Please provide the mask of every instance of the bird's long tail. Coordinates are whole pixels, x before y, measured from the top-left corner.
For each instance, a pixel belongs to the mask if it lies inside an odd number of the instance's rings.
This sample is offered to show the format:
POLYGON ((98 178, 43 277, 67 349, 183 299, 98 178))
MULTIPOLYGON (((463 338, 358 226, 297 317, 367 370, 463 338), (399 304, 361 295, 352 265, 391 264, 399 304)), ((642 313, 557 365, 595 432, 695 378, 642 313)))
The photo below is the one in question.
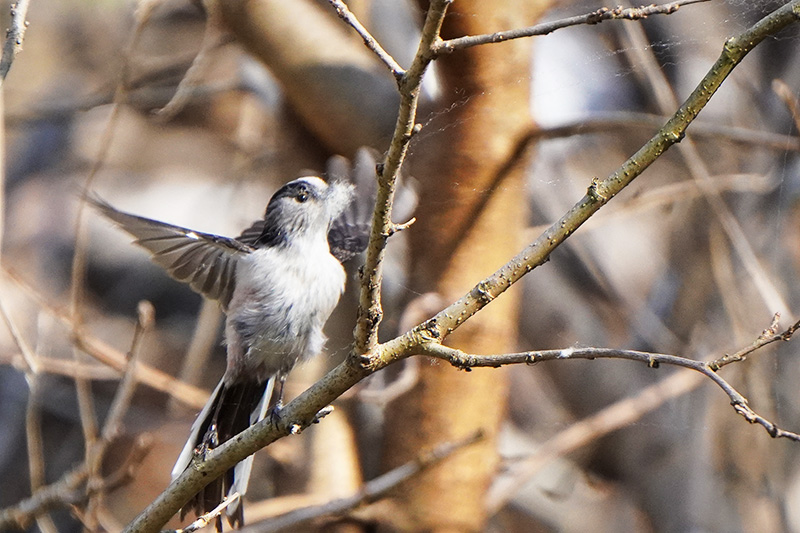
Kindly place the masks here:
MULTIPOLYGON (((196 459, 201 460, 205 453, 216 447, 265 417, 273 394, 276 379, 274 376, 266 381, 249 381, 226 384, 224 380, 219 383, 193 424, 191 433, 172 471, 173 478, 178 476, 196 459)), ((198 516, 212 510, 222 502, 225 497, 229 497, 236 493, 240 496, 239 500, 228 506, 226 512, 229 523, 234 527, 243 526, 243 510, 242 499, 247 490, 252 467, 253 456, 251 455, 219 478, 210 483, 181 509, 181 519, 190 511, 194 511, 198 516)), ((218 516, 216 526, 221 532, 221 521, 218 516)))

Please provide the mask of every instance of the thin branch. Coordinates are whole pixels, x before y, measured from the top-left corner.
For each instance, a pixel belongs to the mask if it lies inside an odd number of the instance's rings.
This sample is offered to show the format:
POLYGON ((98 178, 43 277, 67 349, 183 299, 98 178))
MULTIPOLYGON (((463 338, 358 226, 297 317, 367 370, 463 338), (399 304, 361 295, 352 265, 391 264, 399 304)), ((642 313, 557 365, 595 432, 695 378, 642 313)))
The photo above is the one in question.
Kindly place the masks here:
POLYGON ((0 63, 0 245, 2 245, 5 228, 5 212, 6 148, 5 102, 4 84, 9 71, 16 56, 22 49, 23 40, 28 26, 27 13, 30 2, 29 0, 19 0, 11 5, 11 27, 7 30, 0 63))
POLYGON ((774 325, 760 335, 756 341, 733 356, 727 356, 711 362, 705 362, 674 355, 628 350, 601 348, 571 348, 556 350, 531 351, 498 355, 474 355, 436 343, 423 344, 417 348, 419 353, 447 361, 456 368, 468 371, 476 367, 498 367, 511 364, 524 364, 531 365, 546 361, 577 359, 593 360, 603 358, 632 360, 645 363, 652 368, 658 368, 662 365, 678 366, 698 372, 718 385, 729 397, 734 410, 744 417, 748 422, 762 425, 773 438, 781 437, 800 442, 800 434, 780 429, 773 423, 759 415, 749 407, 747 399, 716 372, 722 366, 731 362, 744 360, 744 354, 748 354, 778 340, 788 340, 800 326, 800 320, 782 333, 774 333, 774 325))
POLYGON ((85 492, 79 489, 88 477, 88 470, 85 464, 82 465, 64 475, 59 481, 41 489, 29 498, 20 502, 14 506, 0 511, 0 530, 23 529, 38 515, 52 508, 73 504, 82 500, 85 496, 85 492))
POLYGON ((327 0, 336 11, 337 15, 346 23, 354 29, 361 37, 367 47, 387 66, 394 77, 399 83, 406 72, 396 61, 380 44, 360 22, 343 1, 339 0, 327 0))
POLYGON ((99 488, 103 486, 101 468, 109 446, 121 431, 122 421, 130 406, 137 383, 137 376, 138 362, 145 336, 153 328, 155 310, 150 302, 142 301, 138 307, 138 318, 130 350, 128 354, 126 367, 113 399, 101 433, 100 438, 92 449, 90 455, 88 488, 91 495, 87 507, 83 524, 90 530, 96 529, 97 521, 97 511, 100 505, 103 493, 99 488))
MULTIPOLYGON (((362 276, 359 316, 356 331, 356 342, 353 354, 286 406, 277 422, 268 417, 216 448, 200 463, 182 473, 124 530, 128 532, 156 532, 200 489, 242 459, 273 442, 313 423, 318 412, 366 376, 414 353, 420 344, 439 342, 530 271, 547 261, 549 254, 596 212, 635 179, 667 149, 682 139, 686 129, 745 55, 768 36, 776 33, 800 19, 800 0, 795 0, 771 13, 739 36, 728 39, 719 58, 695 90, 660 131, 619 169, 604 180, 594 180, 581 200, 545 233, 493 275, 477 284, 470 292, 432 318, 401 336, 382 344, 377 344, 377 327, 381 320, 380 291, 381 269, 390 220, 391 204, 397 172, 413 132, 420 78, 432 58, 431 46, 439 32, 448 0, 432 1, 423 30, 423 36, 418 53, 400 85, 401 103, 394 137, 384 164, 380 169, 378 195, 366 263, 362 276)), ((727 392, 731 388, 714 372, 707 368, 708 376, 727 392)))
POLYGON ((37 361, 33 351, 24 339, 21 334, 15 323, 12 319, 5 305, 4 299, 0 298, 0 313, 11 335, 14 342, 21 353, 26 366, 25 371, 26 374, 35 374, 39 371, 37 361))
POLYGON ((634 394, 601 409, 597 412, 570 425, 546 440, 528 457, 515 465, 507 478, 500 477, 487 495, 487 513, 490 515, 498 511, 527 484, 530 479, 552 460, 562 456, 594 442, 601 437, 631 424, 646 414, 660 407, 668 400, 678 397, 695 389, 704 382, 703 377, 697 373, 677 372, 658 382, 644 388, 634 394))
MULTIPOLYGON (((771 311, 788 312, 789 308, 769 274, 762 265, 739 222, 733 214, 719 192, 713 185, 711 174, 693 139, 689 136, 677 149, 692 177, 702 192, 712 211, 728 237, 763 301, 765 308, 771 311)), ((642 66, 642 70, 655 96, 657 104, 661 111, 666 113, 677 106, 678 100, 664 73, 661 69, 641 24, 624 25, 624 34, 632 45, 626 47, 627 52, 633 55, 634 63, 642 66)))
MULTIPOLYGON (((122 105, 126 100, 130 82, 132 57, 152 13, 160 0, 139 0, 135 15, 136 23, 127 45, 122 54, 122 63, 120 69, 119 80, 116 87, 111 112, 101 135, 98 150, 84 183, 82 197, 86 196, 92 185, 97 174, 105 163, 111 146, 122 105)), ((75 225, 76 229, 75 248, 72 265, 71 284, 70 291, 71 313, 79 328, 82 321, 80 314, 80 304, 86 271, 86 251, 88 239, 85 222, 85 202, 80 200, 75 225)))
POLYGON ((772 84, 772 89, 785 104, 794 122, 796 130, 800 131, 800 104, 792 89, 783 80, 775 79, 772 84))
POLYGON ((21 51, 24 38, 28 25, 26 18, 30 0, 19 0, 11 6, 11 25, 6 34, 6 38, 0 60, 0 87, 1 89, 13 62, 17 54, 21 51))
MULTIPOLYGON (((42 514, 51 509, 68 507, 74 505, 79 505, 86 501, 91 492, 86 490, 84 486, 89 476, 89 468, 85 462, 63 475, 60 480, 50 485, 43 487, 30 497, 13 506, 0 510, 0 531, 6 531, 12 529, 26 529, 29 523, 42 514)), ((139 437, 135 442, 133 448, 121 466, 114 472, 104 479, 102 484, 97 489, 102 490, 107 490, 125 483, 132 479, 132 473, 144 458, 151 448, 152 439, 145 437, 139 437)))
POLYGON ((207 15, 206 27, 200 49, 194 58, 189 68, 181 79, 175 92, 167 104, 155 113, 161 121, 167 121, 175 117, 185 106, 190 100, 199 84, 200 80, 208 65, 211 52, 224 41, 220 38, 218 9, 215 2, 203 2, 207 15))
POLYGON ((653 15, 675 13, 681 6, 710 1, 708 0, 681 0, 659 5, 652 4, 647 6, 624 8, 620 6, 613 8, 604 7, 586 14, 543 23, 528 27, 475 36, 467 36, 441 41, 435 44, 434 51, 435 55, 449 54, 456 50, 460 50, 480 45, 503 42, 514 39, 545 35, 566 27, 587 24, 591 25, 600 23, 607 20, 640 20, 653 15))
POLYGON ((605 179, 594 179, 587 190, 587 194, 535 241, 492 275, 480 282, 464 296, 424 323, 401 336, 386 343, 376 356, 363 361, 371 368, 380 368, 397 359, 399 353, 407 354, 416 345, 428 342, 439 342, 533 269, 547 262, 551 253, 595 213, 626 187, 668 149, 682 140, 688 127, 716 92, 727 77, 752 49, 768 36, 776 33, 800 19, 800 0, 794 0, 771 13, 741 34, 726 41, 720 56, 692 93, 659 132, 617 170, 605 179))
POLYGON ((229 506, 241 498, 238 492, 231 495, 233 496, 223 498, 223 501, 212 510, 199 517, 187 527, 175 530, 175 533, 192 533, 201 529, 207 526, 219 516, 229 506))
POLYGON ((480 441, 483 437, 482 433, 477 432, 464 439, 442 444, 430 451, 365 483, 358 492, 348 497, 336 499, 324 504, 296 509, 242 529, 240 533, 271 533, 290 529, 294 530, 307 527, 309 523, 320 518, 342 516, 357 508, 377 501, 406 481, 441 462, 457 451, 480 441))
POLYGON ((423 27, 419 46, 411 65, 398 82, 401 101, 395 128, 389 150, 383 164, 379 165, 377 198, 365 263, 361 270, 361 288, 359 300, 359 310, 355 332, 355 353, 364 354, 378 343, 377 333, 382 317, 381 291, 383 271, 382 267, 387 241, 392 231, 391 211, 398 174, 412 137, 420 129, 416 122, 416 114, 421 80, 433 57, 434 43, 438 41, 441 28, 447 8, 453 0, 434 0, 430 4, 423 27))
MULTIPOLYGON (((593 133, 607 134, 612 129, 618 129, 628 132, 632 127, 659 129, 669 117, 665 115, 635 112, 609 112, 607 113, 596 113, 555 126, 533 128, 528 135, 528 142, 593 133)), ((687 136, 752 146, 762 147, 778 151, 800 151, 800 137, 742 127, 729 126, 696 120, 692 124, 691 131, 687 131, 687 136)))
MULTIPOLYGON (((82 198, 87 195, 98 173, 105 163, 114 137, 122 106, 127 97, 132 57, 151 14, 160 0, 140 0, 136 12, 136 23, 126 48, 123 53, 119 79, 115 92, 112 109, 101 136, 98 151, 83 185, 82 198)), ((81 306, 87 267, 88 229, 85 222, 86 205, 82 199, 78 206, 75 223, 75 242, 72 263, 70 293, 70 314, 77 330, 82 329, 82 319, 81 306)), ((75 381, 80 419, 87 451, 86 462, 91 463, 90 451, 97 441, 98 433, 94 401, 89 381, 77 377, 75 381)), ((73 352, 76 362, 80 363, 83 354, 75 348, 73 352)))
POLYGON ((762 332, 760 336, 750 345, 732 354, 726 355, 708 363, 709 368, 715 372, 727 365, 736 362, 744 361, 747 356, 764 346, 779 341, 789 341, 800 326, 800 320, 781 333, 778 332, 780 314, 776 313, 770 326, 762 332))
MULTIPOLYGON (((40 309, 57 319, 68 328, 72 335, 72 340, 77 347, 96 360, 113 369, 120 375, 124 372, 127 364, 126 355, 83 329, 78 329, 71 316, 66 312, 52 305, 35 289, 29 285, 15 272, 2 265, 0 272, 36 302, 40 309)), ((176 400, 191 408, 200 409, 205 405, 209 395, 209 391, 183 382, 160 370, 142 362, 138 363, 137 378, 142 384, 169 395, 176 400)), ((36 362, 52 361, 56 366, 54 371, 75 377, 94 379, 91 375, 85 375, 81 369, 86 369, 88 365, 77 362, 76 371, 69 373, 64 368, 65 363, 56 360, 42 359, 36 362)))

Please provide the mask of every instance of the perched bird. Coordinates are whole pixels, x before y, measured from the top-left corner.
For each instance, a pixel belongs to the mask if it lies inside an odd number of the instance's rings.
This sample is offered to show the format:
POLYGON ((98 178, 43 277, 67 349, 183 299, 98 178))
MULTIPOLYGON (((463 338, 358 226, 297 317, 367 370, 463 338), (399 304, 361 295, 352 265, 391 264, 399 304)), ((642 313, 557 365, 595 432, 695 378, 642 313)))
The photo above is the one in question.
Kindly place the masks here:
MULTIPOLYGON (((136 243, 151 252, 153 261, 165 268, 169 274, 212 300, 217 300, 226 312, 227 369, 193 425, 191 434, 172 472, 174 478, 191 464, 195 456, 199 457, 266 416, 269 408, 280 408, 284 380, 297 361, 320 353, 326 339, 322 329, 342 294, 346 278, 342 263, 366 247, 369 223, 355 221, 349 208, 354 195, 354 186, 341 178, 328 181, 308 175, 285 184, 270 199, 264 216, 235 239, 199 232, 122 212, 97 198, 88 200, 107 217, 136 238, 136 243)), ((243 507, 240 502, 246 492, 253 460, 251 455, 197 494, 182 510, 182 516, 190 510, 200 514, 213 510, 224 498, 238 493, 240 499, 227 508, 228 521, 235 527, 243 525, 243 507)), ((217 517, 217 529, 221 531, 221 520, 217 517)), ((370 169, 374 183, 374 163, 370 169)))

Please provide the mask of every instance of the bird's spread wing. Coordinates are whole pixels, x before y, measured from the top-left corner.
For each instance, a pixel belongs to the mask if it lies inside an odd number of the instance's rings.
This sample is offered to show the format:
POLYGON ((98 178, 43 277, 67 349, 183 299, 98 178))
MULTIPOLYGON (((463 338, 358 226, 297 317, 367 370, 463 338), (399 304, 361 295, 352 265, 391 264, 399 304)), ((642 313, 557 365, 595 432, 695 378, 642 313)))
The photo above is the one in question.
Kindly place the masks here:
POLYGON ((238 242, 249 246, 256 247, 257 243, 263 232, 265 227, 266 221, 262 218, 253 222, 251 226, 244 230, 236 239, 238 242))
POLYGON ((372 150, 361 148, 357 152, 353 167, 345 157, 335 156, 328 160, 326 173, 330 181, 345 181, 354 184, 356 188, 356 196, 340 216, 333 221, 329 230, 328 238, 331 254, 343 263, 366 249, 369 239, 372 214, 374 207, 376 192, 376 186, 375 167, 379 154, 372 150))
POLYGON ((153 261, 164 268, 174 278, 190 285, 192 289, 213 300, 217 300, 225 310, 234 291, 236 269, 239 258, 251 252, 253 248, 247 244, 234 239, 199 232, 123 212, 118 210, 99 198, 86 198, 90 203, 123 229, 136 238, 136 243, 151 252, 153 261))
MULTIPOLYGON (((330 181, 340 180, 349 182, 356 186, 356 194, 354 200, 331 225, 328 236, 331 253, 342 263, 365 250, 368 244, 377 191, 376 164, 381 159, 381 154, 370 148, 363 147, 358 149, 352 164, 345 158, 340 156, 331 157, 328 161, 326 173, 330 181)), ((417 203, 417 194, 412 180, 400 176, 393 206, 393 215, 404 221, 412 215, 417 203)))

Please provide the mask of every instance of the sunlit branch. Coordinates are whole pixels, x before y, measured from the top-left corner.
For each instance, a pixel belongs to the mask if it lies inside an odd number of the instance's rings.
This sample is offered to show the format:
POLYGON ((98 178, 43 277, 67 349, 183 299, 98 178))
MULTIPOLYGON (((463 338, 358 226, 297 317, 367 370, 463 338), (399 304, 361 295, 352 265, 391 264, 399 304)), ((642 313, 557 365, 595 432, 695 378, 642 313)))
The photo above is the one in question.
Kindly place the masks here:
POLYGON ((446 10, 452 0, 436 0, 431 2, 424 23, 418 49, 410 67, 397 82, 401 100, 394 132, 385 160, 378 170, 378 188, 371 233, 367 250, 365 263, 361 270, 361 289, 359 299, 359 310, 355 332, 355 352, 361 355, 377 344, 377 333, 382 317, 381 291, 385 250, 388 237, 402 227, 391 222, 391 213, 397 178, 412 137, 419 129, 416 123, 416 116, 420 85, 424 74, 433 57, 433 46, 439 37, 446 10))
POLYGON ((399 81, 403 78, 405 71, 397 62, 380 44, 370 33, 350 10, 344 2, 340 0, 328 0, 336 11, 338 16, 356 31, 361 37, 365 44, 389 69, 394 77, 399 81))
POLYGON ((240 533, 268 533, 287 530, 297 530, 312 521, 327 516, 340 516, 357 508, 374 502, 382 498, 406 481, 441 462, 459 450, 477 442, 483 437, 479 431, 464 439, 454 442, 443 443, 432 450, 367 482, 352 496, 337 499, 318 505, 293 510, 243 529, 240 533))
MULTIPOLYGON (((752 49, 768 36, 776 33, 800 18, 800 0, 796 0, 778 9, 740 35, 726 41, 722 54, 694 92, 655 136, 615 172, 605 179, 594 179, 583 198, 568 212, 534 242, 494 274, 481 282, 459 300, 407 333, 383 344, 377 344, 377 329, 381 319, 380 288, 385 244, 393 224, 390 217, 396 177, 415 128, 417 99, 421 77, 433 57, 432 44, 436 41, 449 0, 431 1, 419 49, 412 64, 400 82, 401 102, 394 136, 384 164, 379 171, 378 199, 373 218, 373 227, 362 277, 355 353, 283 408, 279 422, 268 417, 213 450, 203 462, 183 472, 126 528, 126 532, 156 532, 198 491, 244 458, 278 439, 301 430, 314 422, 318 412, 365 377, 395 362, 415 354, 420 345, 439 342, 530 271, 547 261, 549 254, 604 205, 627 186, 672 145, 680 141, 688 127, 730 73, 752 49)), ((740 394, 734 407, 751 421, 768 427, 768 423, 749 410, 740 394)), ((706 369, 707 375, 733 398, 737 393, 711 369, 706 369)), ((776 436, 789 436, 773 426, 770 432, 776 436)))
POLYGON ((1 88, 16 56, 22 50, 23 41, 28 24, 26 18, 30 0, 19 0, 11 6, 11 26, 7 31, 2 53, 2 57, 0 57, 0 86, 1 88))
POLYGON ((776 332, 776 317, 771 326, 760 335, 753 344, 738 351, 733 356, 725 356, 710 362, 696 360, 674 355, 628 350, 592 347, 534 351, 494 355, 474 355, 436 343, 427 343, 417 347, 418 353, 447 361, 455 367, 467 371, 479 367, 490 367, 494 368, 514 364, 522 364, 531 365, 542 362, 549 361, 583 359, 587 360, 604 359, 621 359, 642 362, 653 368, 658 368, 662 365, 678 366, 696 371, 715 383, 728 395, 735 410, 751 423, 756 423, 764 427, 773 438, 783 437, 800 442, 800 434, 778 428, 775 424, 762 417, 749 407, 747 399, 716 372, 723 366, 738 361, 743 361, 746 356, 771 343, 781 340, 789 340, 800 325, 800 320, 781 333, 776 332))
POLYGON ((708 0, 679 0, 679 1, 658 5, 653 4, 646 6, 624 8, 620 6, 613 8, 604 7, 592 12, 585 14, 543 23, 528 27, 475 36, 467 36, 440 41, 434 46, 434 52, 438 55, 447 54, 460 50, 480 45, 504 42, 514 39, 545 35, 566 27, 586 24, 590 25, 597 24, 607 20, 640 20, 652 15, 675 13, 681 6, 710 1, 708 0))
POLYGON ((424 323, 400 337, 386 343, 388 349, 381 352, 382 361, 369 361, 372 367, 382 367, 396 359, 398 353, 407 353, 413 346, 428 342, 439 342, 533 269, 547 262, 551 253, 595 213, 632 182, 670 147, 682 140, 688 127, 716 92, 727 77, 752 49, 768 36, 774 34, 800 19, 800 0, 795 0, 770 14, 743 33, 726 41, 721 55, 688 98, 660 130, 616 171, 604 179, 593 179, 585 196, 536 240, 492 275, 480 282, 461 298, 424 323))

